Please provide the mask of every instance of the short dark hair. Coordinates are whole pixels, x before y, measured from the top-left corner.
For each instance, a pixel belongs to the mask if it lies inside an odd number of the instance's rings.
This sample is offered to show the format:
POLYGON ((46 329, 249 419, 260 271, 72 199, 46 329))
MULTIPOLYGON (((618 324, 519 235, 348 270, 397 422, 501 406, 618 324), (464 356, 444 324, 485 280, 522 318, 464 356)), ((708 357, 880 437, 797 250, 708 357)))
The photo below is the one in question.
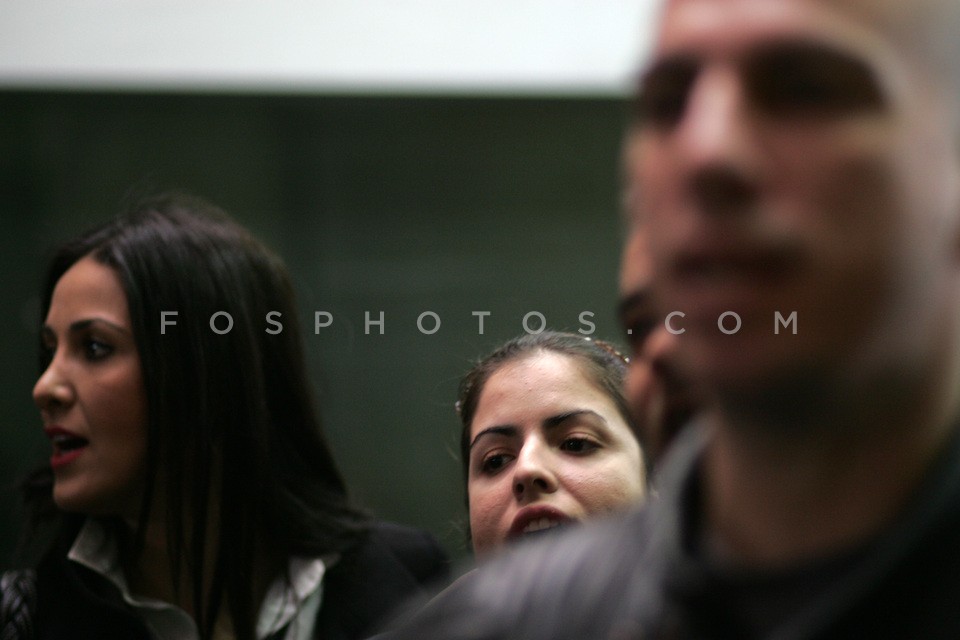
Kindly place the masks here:
POLYGON ((194 610, 202 637, 210 637, 220 605, 226 602, 238 638, 254 638, 256 560, 267 563, 257 569, 284 572, 290 556, 316 556, 344 551, 365 535, 369 518, 349 503, 346 488, 321 429, 310 388, 292 285, 284 263, 222 210, 204 200, 182 193, 165 193, 138 200, 115 219, 64 245, 55 255, 48 270, 42 296, 42 317, 46 317, 57 281, 79 259, 89 256, 116 271, 125 293, 141 365, 147 401, 147 482, 133 549, 141 549, 151 503, 160 489, 166 505, 167 537, 175 586, 183 560, 194 592, 194 610), (212 587, 204 602, 204 546, 210 533, 215 535, 212 587), (233 330, 221 336, 210 329, 210 317, 223 310, 234 318, 233 330), (279 311, 283 330, 268 334, 266 314, 279 311), (176 324, 160 332, 163 311, 177 311, 176 324), (209 508, 217 531, 207 531, 209 508))
MULTIPOLYGON (((491 376, 504 365, 539 352, 552 352, 567 356, 575 360, 580 366, 582 373, 612 400, 644 451, 637 427, 625 397, 623 387, 629 361, 613 345, 601 340, 595 340, 590 337, 566 332, 544 331, 536 334, 524 334, 508 341, 477 362, 461 380, 456 407, 461 423, 460 451, 464 482, 465 486, 469 473, 470 428, 484 387, 491 376)), ((649 468, 643 453, 645 470, 649 468)))

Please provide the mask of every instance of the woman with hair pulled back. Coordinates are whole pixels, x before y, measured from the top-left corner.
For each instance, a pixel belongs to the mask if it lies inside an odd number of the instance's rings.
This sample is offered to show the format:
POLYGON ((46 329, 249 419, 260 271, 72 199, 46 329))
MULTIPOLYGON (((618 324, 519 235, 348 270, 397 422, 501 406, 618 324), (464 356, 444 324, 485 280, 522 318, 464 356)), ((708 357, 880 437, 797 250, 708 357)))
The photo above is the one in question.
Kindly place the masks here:
POLYGON ((292 288, 283 262, 219 209, 190 195, 164 194, 140 201, 121 216, 63 246, 51 263, 42 296, 41 374, 32 392, 53 449, 49 464, 25 484, 34 530, 53 525, 59 533, 36 565, 35 631, 40 638, 220 638, 288 640, 367 637, 396 605, 427 582, 445 575, 446 562, 436 543, 426 533, 375 522, 353 506, 321 430, 309 387, 292 288))
POLYGON ((623 509, 643 499, 647 489, 647 465, 623 391, 627 362, 610 344, 571 333, 544 332, 520 336, 502 345, 472 368, 461 382, 457 406, 462 425, 461 454, 467 492, 471 541, 479 559, 512 541, 601 514, 623 509))

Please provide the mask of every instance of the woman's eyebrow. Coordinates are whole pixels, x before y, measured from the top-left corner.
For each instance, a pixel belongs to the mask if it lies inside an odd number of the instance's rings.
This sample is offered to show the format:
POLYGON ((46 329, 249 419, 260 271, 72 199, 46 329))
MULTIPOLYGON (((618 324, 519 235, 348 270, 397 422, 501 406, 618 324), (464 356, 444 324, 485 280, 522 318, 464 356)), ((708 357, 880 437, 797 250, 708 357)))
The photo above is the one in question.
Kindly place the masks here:
POLYGON ((129 333, 128 329, 104 318, 100 317, 95 317, 78 320, 70 324, 70 331, 75 332, 83 330, 95 324, 103 324, 117 331, 124 333, 129 333))
POLYGON ((518 432, 518 428, 511 425, 501 425, 497 426, 493 426, 480 431, 474 438, 469 447, 471 451, 473 448, 482 437, 490 435, 500 435, 510 437, 516 436, 518 432))
POLYGON ((572 418, 587 415, 593 416, 605 425, 606 421, 601 415, 594 411, 589 409, 578 409, 562 413, 548 418, 543 421, 543 426, 547 429, 559 426, 566 421, 572 418))
MULTIPOLYGON (((589 409, 576 409, 553 416, 544 419, 542 423, 544 429, 548 429, 556 428, 572 418, 587 415, 592 416, 605 425, 606 421, 601 415, 594 411, 589 409)), ((479 440, 485 436, 498 435, 509 437, 516 437, 519 431, 518 427, 511 425, 497 425, 485 429, 479 432, 474 438, 468 448, 472 450, 479 440)))
MULTIPOLYGON (((130 330, 126 328, 102 317, 93 317, 91 318, 86 318, 74 321, 68 326, 68 331, 72 333, 77 333, 97 324, 102 324, 107 326, 118 332, 129 334, 130 330)), ((49 336, 54 336, 55 332, 49 324, 43 324, 40 330, 42 335, 49 336)))

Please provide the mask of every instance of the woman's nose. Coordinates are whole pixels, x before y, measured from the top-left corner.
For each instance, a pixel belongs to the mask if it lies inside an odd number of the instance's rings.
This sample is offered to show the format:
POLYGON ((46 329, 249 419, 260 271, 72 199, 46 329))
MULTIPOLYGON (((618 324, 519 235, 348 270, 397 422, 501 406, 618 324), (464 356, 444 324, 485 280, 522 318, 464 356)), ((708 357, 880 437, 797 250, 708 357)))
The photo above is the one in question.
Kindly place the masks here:
POLYGON ((55 356, 36 382, 32 394, 36 406, 40 409, 42 414, 48 415, 71 405, 75 398, 75 391, 59 359, 55 356))
POLYGON ((537 441, 525 443, 519 454, 514 467, 513 489, 515 497, 519 500, 528 501, 541 494, 555 492, 558 486, 558 481, 552 462, 548 444, 538 440, 537 441))

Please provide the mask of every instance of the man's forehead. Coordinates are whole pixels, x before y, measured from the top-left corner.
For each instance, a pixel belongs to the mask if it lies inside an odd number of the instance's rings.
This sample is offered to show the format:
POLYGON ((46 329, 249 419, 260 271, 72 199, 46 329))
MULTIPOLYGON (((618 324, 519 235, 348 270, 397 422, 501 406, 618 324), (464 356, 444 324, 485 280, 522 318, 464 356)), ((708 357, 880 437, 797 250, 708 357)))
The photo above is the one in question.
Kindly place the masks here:
MULTIPOLYGON (((796 37, 845 41, 871 40, 886 34, 884 23, 878 19, 883 10, 880 6, 860 8, 852 6, 861 4, 860 0, 672 0, 666 5, 658 35, 656 51, 662 53, 694 47, 709 51, 735 51, 739 48, 749 48, 754 42, 796 37)), ((880 0, 877 4, 884 4, 885 0, 880 0)))
POLYGON ((771 39, 797 36, 843 43, 868 50, 874 47, 893 47, 920 52, 922 57, 954 61, 957 29, 960 25, 960 0, 667 0, 663 3, 656 47, 657 55, 668 54, 674 49, 697 43, 706 47, 719 44, 748 46, 755 39, 771 39))
POLYGON ((945 112, 957 114, 950 125, 960 131, 960 29, 960 0, 727 0, 665 0, 652 57, 647 63, 643 78, 648 78, 651 71, 678 62, 686 66, 750 64, 757 61, 756 52, 772 52, 785 45, 815 53, 819 50, 857 61, 887 88, 900 87, 902 95, 917 95, 920 89, 943 101, 945 112))
POLYGON ((880 24, 897 25, 915 15, 932 16, 942 16, 957 8, 958 0, 771 0, 661 0, 659 10, 662 19, 666 13, 696 5, 707 7, 712 6, 721 11, 728 11, 735 5, 741 5, 755 11, 761 11, 765 7, 771 7, 775 5, 789 6, 794 10, 804 12, 818 12, 822 11, 846 15, 854 19, 880 24))

